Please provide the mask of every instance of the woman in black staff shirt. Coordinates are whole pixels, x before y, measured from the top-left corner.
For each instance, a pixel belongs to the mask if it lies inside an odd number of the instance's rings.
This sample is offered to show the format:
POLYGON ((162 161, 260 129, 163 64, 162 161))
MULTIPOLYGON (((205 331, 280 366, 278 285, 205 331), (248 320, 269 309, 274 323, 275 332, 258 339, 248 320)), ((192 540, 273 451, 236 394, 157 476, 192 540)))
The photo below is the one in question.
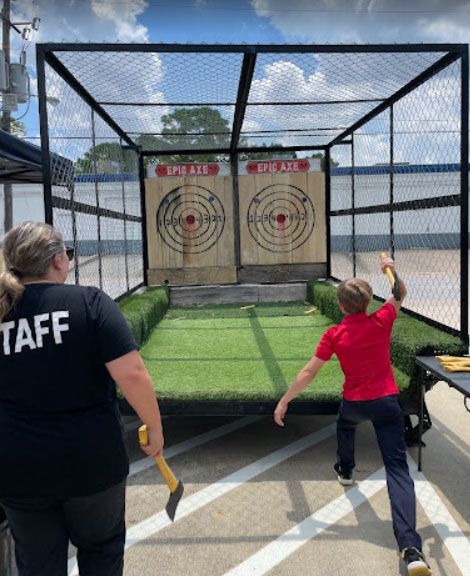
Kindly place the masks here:
POLYGON ((14 227, 5 237, 3 245, 5 270, 0 276, 0 502, 5 510, 16 545, 17 562, 20 576, 65 576, 67 572, 67 555, 69 540, 78 548, 77 557, 81 576, 113 576, 122 574, 125 536, 124 511, 128 463, 116 401, 115 382, 149 430, 149 445, 143 449, 151 457, 162 453, 164 441, 158 405, 149 375, 137 350, 137 345, 117 304, 98 288, 64 285, 69 271, 69 258, 61 235, 49 225, 27 222, 14 227))

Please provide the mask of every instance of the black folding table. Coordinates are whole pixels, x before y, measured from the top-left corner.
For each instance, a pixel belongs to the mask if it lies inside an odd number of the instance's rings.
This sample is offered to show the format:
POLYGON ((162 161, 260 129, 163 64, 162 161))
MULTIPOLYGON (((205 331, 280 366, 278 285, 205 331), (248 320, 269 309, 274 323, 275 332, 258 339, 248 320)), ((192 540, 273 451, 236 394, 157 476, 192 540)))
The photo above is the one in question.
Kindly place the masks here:
POLYGON ((434 356, 416 356, 416 363, 419 368, 419 431, 418 454, 418 471, 422 469, 422 442, 421 440, 423 432, 425 383, 425 373, 429 372, 440 381, 444 381, 451 387, 455 388, 465 396, 465 400, 470 397, 470 372, 447 372, 435 358, 434 356))

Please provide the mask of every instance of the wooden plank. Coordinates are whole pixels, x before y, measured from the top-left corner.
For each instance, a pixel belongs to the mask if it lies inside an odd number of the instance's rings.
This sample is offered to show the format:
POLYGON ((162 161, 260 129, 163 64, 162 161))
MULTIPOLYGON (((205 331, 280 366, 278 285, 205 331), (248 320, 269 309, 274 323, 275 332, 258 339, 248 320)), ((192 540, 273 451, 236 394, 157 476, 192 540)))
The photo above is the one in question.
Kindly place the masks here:
POLYGON ((157 268, 149 269, 149 285, 160 285, 165 284, 178 286, 191 285, 218 284, 232 284, 237 282, 237 272, 235 266, 213 266, 215 267, 191 268, 157 268))
POLYGON ((278 265, 253 265, 243 266, 238 273, 238 280, 243 283, 248 282, 277 282, 306 281, 326 277, 326 262, 321 263, 278 265))
POLYGON ((232 183, 230 175, 223 177, 177 177, 149 179, 146 180, 148 240, 149 248, 149 269, 211 268, 218 266, 229 267, 234 265, 232 206, 232 183), (161 228, 163 236, 169 241, 163 241, 157 227, 156 217, 159 205, 167 194, 182 187, 182 195, 178 198, 176 193, 169 198, 170 208, 166 214, 166 224, 161 228), (194 235, 190 232, 194 226, 194 235), (214 209, 209 208, 213 204, 214 209))
POLYGON ((323 173, 313 173, 282 173, 239 177, 240 193, 240 212, 242 265, 263 265, 270 266, 287 264, 326 262, 325 186, 323 173), (256 196, 259 201, 259 210, 252 201, 256 196))

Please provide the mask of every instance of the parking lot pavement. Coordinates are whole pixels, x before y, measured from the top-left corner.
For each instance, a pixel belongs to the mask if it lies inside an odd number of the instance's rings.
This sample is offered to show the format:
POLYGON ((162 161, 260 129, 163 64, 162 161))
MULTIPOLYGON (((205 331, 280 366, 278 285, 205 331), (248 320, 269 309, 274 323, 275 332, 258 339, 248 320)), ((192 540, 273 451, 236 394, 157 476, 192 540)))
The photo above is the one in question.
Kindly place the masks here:
MULTIPOLYGON (((272 576, 335 575, 361 576, 365 573, 387 575, 407 574, 399 558, 392 530, 389 505, 380 456, 371 425, 364 425, 358 429, 356 484, 346 489, 339 485, 332 470, 335 453, 334 417, 287 417, 285 429, 277 428, 269 417, 227 418, 207 418, 179 417, 165 419, 166 453, 170 464, 185 486, 185 493, 178 509, 175 522, 171 523, 163 510, 169 494, 153 463, 140 452, 136 437, 136 422, 126 421, 132 465, 127 494, 127 517, 128 531, 125 575, 129 576, 163 574, 174 576, 242 576, 268 574, 272 576)), ((410 468, 415 478, 418 528, 423 538, 425 552, 435 575, 449 576, 470 575, 470 414, 464 410, 462 395, 440 383, 426 396, 434 426, 426 435, 423 475, 416 471, 416 449, 409 450, 410 468)))

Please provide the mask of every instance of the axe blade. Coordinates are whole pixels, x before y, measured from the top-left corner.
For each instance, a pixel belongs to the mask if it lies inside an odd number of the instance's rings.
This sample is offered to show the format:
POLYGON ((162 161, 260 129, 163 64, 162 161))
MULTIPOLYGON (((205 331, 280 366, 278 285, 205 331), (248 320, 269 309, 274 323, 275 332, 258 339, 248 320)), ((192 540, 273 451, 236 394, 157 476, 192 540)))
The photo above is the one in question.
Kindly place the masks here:
POLYGON ((170 493, 170 496, 165 509, 171 521, 174 522, 177 507, 182 496, 184 492, 184 486, 182 482, 183 481, 179 481, 177 486, 174 492, 170 493))

